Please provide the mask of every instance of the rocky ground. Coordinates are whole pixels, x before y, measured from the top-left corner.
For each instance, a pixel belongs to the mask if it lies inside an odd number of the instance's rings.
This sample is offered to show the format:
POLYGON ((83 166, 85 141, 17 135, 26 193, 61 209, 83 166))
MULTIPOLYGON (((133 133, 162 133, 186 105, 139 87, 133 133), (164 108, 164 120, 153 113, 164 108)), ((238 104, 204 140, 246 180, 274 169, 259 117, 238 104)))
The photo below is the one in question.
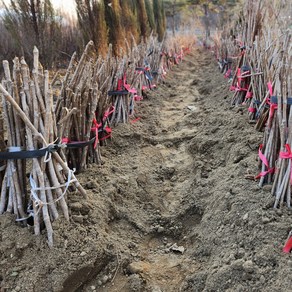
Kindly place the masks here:
POLYGON ((92 166, 78 178, 88 191, 88 200, 84 200, 77 194, 70 194, 71 223, 67 224, 60 220, 54 222, 55 244, 53 250, 47 247, 45 235, 35 238, 29 228, 21 228, 15 225, 13 217, 8 215, 0 216, 0 291, 83 291, 119 292, 134 291, 165 292, 190 291, 292 291, 292 256, 282 253, 282 248, 292 224, 291 210, 272 210, 273 197, 269 193, 270 185, 260 189, 255 181, 246 179, 258 173, 257 150, 262 138, 262 133, 258 133, 248 122, 245 108, 230 108, 230 95, 226 81, 216 67, 216 63, 210 54, 200 49, 196 49, 168 75, 164 83, 139 104, 136 111, 137 122, 115 127, 112 141, 102 148, 104 164, 100 166, 92 166))

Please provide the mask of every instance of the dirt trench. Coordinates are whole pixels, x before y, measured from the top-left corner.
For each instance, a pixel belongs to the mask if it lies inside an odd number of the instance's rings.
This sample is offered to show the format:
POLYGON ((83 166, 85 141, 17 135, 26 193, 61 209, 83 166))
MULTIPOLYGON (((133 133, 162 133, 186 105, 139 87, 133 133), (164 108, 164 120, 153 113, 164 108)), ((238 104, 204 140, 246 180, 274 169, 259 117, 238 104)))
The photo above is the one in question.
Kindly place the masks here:
POLYGON ((291 257, 282 253, 281 249, 291 227, 292 218, 289 210, 272 210, 273 199, 269 193, 270 186, 259 189, 256 182, 245 178, 257 174, 257 149, 262 139, 262 134, 255 131, 247 121, 246 109, 242 108, 230 109, 230 95, 226 81, 216 68, 216 63, 210 54, 200 49, 195 49, 180 65, 174 68, 157 90, 151 92, 137 107, 135 117, 140 119, 132 123, 115 127, 113 140, 102 149, 104 163, 101 167, 92 166, 78 178, 88 191, 89 197, 86 202, 77 195, 71 195, 69 199, 72 222, 66 225, 61 221, 54 222, 55 245, 52 251, 47 248, 44 235, 38 238, 33 237, 27 229, 18 229, 10 216, 0 217, 1 242, 0 249, 1 261, 0 286, 3 291, 52 291, 57 292, 84 291, 118 292, 135 291, 165 292, 188 291, 292 291, 291 257))

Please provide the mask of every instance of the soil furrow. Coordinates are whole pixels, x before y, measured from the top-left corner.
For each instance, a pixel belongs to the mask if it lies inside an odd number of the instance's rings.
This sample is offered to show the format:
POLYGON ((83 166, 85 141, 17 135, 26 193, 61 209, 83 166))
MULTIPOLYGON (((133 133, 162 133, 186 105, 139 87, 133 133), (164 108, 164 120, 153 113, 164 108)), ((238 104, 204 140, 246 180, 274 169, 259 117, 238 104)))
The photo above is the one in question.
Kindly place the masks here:
POLYGON ((160 292, 195 291, 290 291, 292 280, 290 271, 291 261, 280 251, 292 223, 289 210, 271 210, 273 199, 269 194, 267 185, 263 190, 258 188, 257 183, 245 178, 256 174, 257 160, 257 147, 263 138, 247 122, 247 117, 240 108, 230 109, 226 82, 216 67, 214 61, 208 53, 195 49, 186 59, 169 74, 163 84, 138 105, 136 115, 140 120, 134 123, 118 125, 114 130, 113 141, 102 149, 104 163, 101 167, 92 166, 78 178, 88 191, 88 201, 84 201, 76 194, 70 194, 69 201, 72 221, 70 225, 54 221, 55 241, 54 253, 44 248, 46 244, 42 239, 34 239, 25 228, 21 233, 13 232, 13 218, 6 216, 0 218, 1 238, 6 243, 1 245, 1 261, 7 268, 0 276, 2 283, 12 288, 18 286, 24 291, 104 291, 112 292, 141 291, 160 292), (44 261, 37 256, 41 249, 44 261))

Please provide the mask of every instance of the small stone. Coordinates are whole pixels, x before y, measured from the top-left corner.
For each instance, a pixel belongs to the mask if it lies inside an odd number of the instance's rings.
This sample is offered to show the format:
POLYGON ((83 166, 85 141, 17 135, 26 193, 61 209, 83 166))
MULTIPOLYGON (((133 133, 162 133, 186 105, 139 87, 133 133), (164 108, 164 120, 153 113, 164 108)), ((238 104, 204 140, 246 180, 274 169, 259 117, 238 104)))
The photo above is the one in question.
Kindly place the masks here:
POLYGON ((82 210, 83 206, 80 202, 73 202, 75 203, 71 203, 70 206, 71 210, 75 211, 79 211, 82 210))
POLYGON ((104 275, 102 279, 102 283, 105 284, 107 283, 109 279, 107 275, 104 275))
POLYGON ((247 261, 243 263, 243 267, 246 272, 249 273, 253 273, 255 269, 255 265, 254 264, 251 260, 247 260, 247 261))
POLYGON ((235 157, 233 161, 234 164, 237 164, 238 163, 246 157, 244 155, 240 155, 236 157, 235 157))
POLYGON ((170 247, 170 250, 174 252, 178 252, 182 254, 185 252, 185 248, 182 246, 178 246, 176 243, 174 244, 170 247))
POLYGON ((11 277, 17 277, 19 273, 17 272, 12 272, 11 275, 11 277))
POLYGON ((128 248, 133 249, 137 246, 136 245, 134 242, 130 242, 128 245, 128 248))
POLYGON ((238 259, 234 261, 233 260, 232 265, 233 269, 240 270, 242 269, 244 262, 244 260, 242 259, 238 259))
POLYGON ((188 109, 193 112, 197 112, 198 111, 198 107, 192 105, 188 105, 190 106, 187 106, 187 110, 188 109))
POLYGON ((237 257, 239 258, 243 258, 245 255, 245 249, 243 248, 239 248, 237 253, 237 257))
POLYGON ((243 216, 243 220, 246 221, 248 220, 249 214, 247 213, 243 216))
POLYGON ((143 262, 134 262, 130 264, 129 263, 128 269, 129 273, 134 274, 138 274, 143 272, 143 262))
POLYGON ((267 192, 271 192, 272 188, 272 185, 266 184, 268 185, 264 185, 262 188, 263 190, 267 192))
POLYGON ((262 219, 262 223, 266 224, 270 222, 271 220, 267 217, 263 217, 262 219))
POLYGON ((259 281, 260 279, 261 284, 264 284, 266 281, 265 277, 262 275, 261 274, 259 281))
POLYGON ((83 216, 79 215, 72 215, 72 220, 75 222, 79 223, 83 223, 83 218, 84 220, 83 216))
POLYGON ((157 232, 160 233, 164 232, 165 228, 161 226, 160 225, 157 229, 157 232))
POLYGON ((11 270, 14 272, 18 272, 24 269, 23 268, 22 266, 17 266, 19 267, 15 267, 11 270))
POLYGON ((251 228, 252 227, 256 226, 257 224, 257 220, 255 219, 251 220, 248 222, 248 224, 251 228))
POLYGON ((113 172, 120 172, 120 169, 118 167, 114 166, 112 166, 111 169, 113 172))
POLYGON ((161 287, 155 286, 151 288, 151 292, 161 292, 163 291, 159 288, 161 287))
POLYGON ((83 251, 80 253, 81 258, 82 257, 85 256, 87 253, 83 251))
POLYGON ((100 280, 98 280, 97 283, 98 286, 101 286, 102 285, 102 281, 100 280))
POLYGON ((92 286, 90 287, 92 291, 96 290, 96 287, 94 286, 92 286))

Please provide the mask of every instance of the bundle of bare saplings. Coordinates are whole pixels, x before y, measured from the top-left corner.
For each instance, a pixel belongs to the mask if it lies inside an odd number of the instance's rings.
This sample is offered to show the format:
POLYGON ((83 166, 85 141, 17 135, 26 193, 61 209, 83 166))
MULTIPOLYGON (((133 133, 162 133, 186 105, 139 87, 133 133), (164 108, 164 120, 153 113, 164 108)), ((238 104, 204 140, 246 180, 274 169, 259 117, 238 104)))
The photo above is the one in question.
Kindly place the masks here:
POLYGON ((262 1, 246 1, 245 6, 239 20, 233 30, 234 34, 232 37, 234 45, 232 49, 223 49, 224 55, 220 54, 222 48, 231 38, 224 35, 215 42, 215 51, 218 55, 219 60, 233 54, 236 48, 238 53, 236 68, 233 74, 231 89, 234 93, 232 100, 232 105, 247 106, 250 120, 255 122, 257 130, 264 131, 264 137, 259 149, 260 172, 255 178, 260 180, 258 185, 262 186, 267 183, 272 184, 272 193, 275 197, 274 207, 286 205, 291 208, 291 193, 292 173, 291 162, 292 156, 291 152, 292 138, 292 113, 290 109, 292 102, 292 86, 291 81, 292 65, 291 20, 289 16, 292 6, 291 1, 272 1, 268 0, 262 1))
MULTIPOLYGON (((49 246, 53 245, 53 232, 51 222, 57 219, 61 210, 66 220, 69 220, 68 208, 66 202, 66 193, 77 190, 85 196, 85 192, 76 179, 73 170, 68 167, 64 156, 58 153, 59 148, 63 146, 57 142, 58 134, 56 120, 53 107, 53 97, 49 79, 49 71, 43 71, 39 65, 38 50, 34 48, 34 65, 31 73, 24 59, 14 58, 13 63, 13 68, 11 73, 7 61, 3 62, 5 77, 0 86, 3 108, 3 117, 6 133, 0 137, 6 140, 8 151, 1 152, 0 160, 6 161, 1 189, 0 214, 6 212, 15 214, 18 221, 26 224, 31 218, 33 221, 35 234, 40 234, 40 226, 43 221, 47 230, 49 246), (30 191, 30 197, 26 194, 30 191)), ((2 146, 6 142, 1 140, 2 146)))
MULTIPOLYGON (((52 98, 55 80, 50 81, 49 72, 43 69, 39 62, 38 49, 34 49, 34 62, 32 72, 23 58, 13 60, 13 67, 11 73, 8 61, 3 61, 5 76, 0 86, 0 90, 2 98, 0 136, 0 181, 1 185, 0 214, 11 213, 16 216, 16 221, 23 225, 29 224, 34 226, 34 234, 40 234, 42 225, 46 228, 48 239, 48 245, 53 246, 53 235, 52 222, 58 218, 61 211, 65 219, 69 221, 69 214, 67 204, 67 196, 74 192, 86 198, 86 192, 79 183, 74 173, 84 170, 89 163, 101 163, 100 145, 105 143, 106 139, 111 137, 111 126, 121 122, 126 123, 134 113, 135 104, 147 96, 146 92, 155 88, 155 83, 163 79, 168 67, 162 53, 163 45, 151 36, 148 41, 131 47, 127 43, 127 52, 121 52, 121 56, 113 56, 111 45, 106 58, 96 56, 93 42, 88 43, 79 61, 74 53, 65 75, 62 79, 56 101, 52 98)), ((168 55, 170 51, 182 54, 178 42, 175 48, 164 45, 164 50, 168 55)), ((189 41, 183 45, 189 48, 193 43, 189 41)))

